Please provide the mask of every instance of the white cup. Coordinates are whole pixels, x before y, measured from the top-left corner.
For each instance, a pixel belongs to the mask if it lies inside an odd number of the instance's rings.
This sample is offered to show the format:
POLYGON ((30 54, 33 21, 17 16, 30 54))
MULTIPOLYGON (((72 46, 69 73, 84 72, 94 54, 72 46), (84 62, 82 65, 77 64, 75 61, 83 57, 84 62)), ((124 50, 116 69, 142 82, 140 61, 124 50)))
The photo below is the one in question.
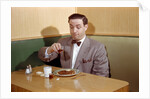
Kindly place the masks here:
POLYGON ((44 75, 45 77, 49 77, 49 74, 53 73, 52 72, 52 67, 48 66, 45 66, 44 69, 44 75))

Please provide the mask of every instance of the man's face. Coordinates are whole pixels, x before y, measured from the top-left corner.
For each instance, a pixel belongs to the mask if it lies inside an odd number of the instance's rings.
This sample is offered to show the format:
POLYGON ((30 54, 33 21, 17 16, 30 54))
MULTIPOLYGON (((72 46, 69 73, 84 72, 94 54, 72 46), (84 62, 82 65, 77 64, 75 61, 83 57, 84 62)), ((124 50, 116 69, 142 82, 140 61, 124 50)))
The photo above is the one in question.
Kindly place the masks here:
POLYGON ((85 35, 85 31, 87 30, 88 26, 89 25, 84 25, 82 19, 72 19, 69 21, 70 29, 70 33, 74 41, 75 40, 81 40, 85 35))

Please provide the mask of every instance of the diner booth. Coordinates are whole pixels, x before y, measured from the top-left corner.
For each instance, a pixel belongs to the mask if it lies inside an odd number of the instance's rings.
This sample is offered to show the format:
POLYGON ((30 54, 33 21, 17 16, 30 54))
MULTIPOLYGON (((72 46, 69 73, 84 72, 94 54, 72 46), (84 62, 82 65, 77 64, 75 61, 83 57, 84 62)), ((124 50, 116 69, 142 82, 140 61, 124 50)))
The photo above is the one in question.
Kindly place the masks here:
POLYGON ((59 58, 49 63, 45 63, 38 58, 38 52, 40 48, 45 46, 49 46, 61 38, 70 36, 68 21, 68 16, 74 13, 80 13, 86 15, 89 21, 88 26, 88 30, 86 31, 87 37, 98 41, 104 44, 106 48, 110 65, 111 79, 115 79, 125 81, 129 83, 129 92, 139 92, 139 8, 137 7, 12 7, 11 10, 11 71, 12 73, 16 71, 25 70, 29 64, 33 67, 31 68, 39 67, 44 64, 57 67, 60 67, 60 63, 59 58))

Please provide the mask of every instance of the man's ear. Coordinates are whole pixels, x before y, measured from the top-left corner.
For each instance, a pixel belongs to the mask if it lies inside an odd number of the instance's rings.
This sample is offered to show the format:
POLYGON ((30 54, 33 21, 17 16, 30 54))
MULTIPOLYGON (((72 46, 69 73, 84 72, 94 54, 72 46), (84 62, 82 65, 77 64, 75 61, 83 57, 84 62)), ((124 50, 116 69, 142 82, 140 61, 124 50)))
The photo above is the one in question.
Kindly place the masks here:
POLYGON ((88 26, 88 24, 86 24, 85 27, 85 32, 87 30, 88 26))

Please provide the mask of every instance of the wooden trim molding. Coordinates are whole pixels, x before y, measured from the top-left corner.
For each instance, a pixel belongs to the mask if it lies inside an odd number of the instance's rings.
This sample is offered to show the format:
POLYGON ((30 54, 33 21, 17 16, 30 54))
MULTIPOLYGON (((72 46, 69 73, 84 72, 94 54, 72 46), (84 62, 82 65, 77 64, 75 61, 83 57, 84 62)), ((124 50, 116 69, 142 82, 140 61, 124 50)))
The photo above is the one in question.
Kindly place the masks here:
POLYGON ((139 37, 139 34, 133 34, 121 33, 123 34, 117 33, 85 33, 88 35, 92 35, 105 36, 121 36, 125 37, 123 36, 128 37, 139 37))
MULTIPOLYGON (((124 34, 126 33, 122 34, 117 33, 119 34, 115 33, 117 34, 113 33, 86 33, 86 35, 100 36, 117 36, 130 37, 139 37, 139 34, 124 34)), ((43 38, 52 37, 56 37, 63 36, 70 35, 70 33, 66 33, 64 34, 58 34, 43 36, 30 37, 20 38, 15 38, 10 40, 12 41, 16 41, 25 40, 34 39, 43 38)))
POLYGON ((30 37, 20 38, 16 38, 10 40, 12 41, 16 41, 25 40, 34 39, 43 38, 52 37, 56 37, 63 36, 70 35, 70 33, 67 33, 63 34, 58 34, 50 35, 42 36, 30 37))

